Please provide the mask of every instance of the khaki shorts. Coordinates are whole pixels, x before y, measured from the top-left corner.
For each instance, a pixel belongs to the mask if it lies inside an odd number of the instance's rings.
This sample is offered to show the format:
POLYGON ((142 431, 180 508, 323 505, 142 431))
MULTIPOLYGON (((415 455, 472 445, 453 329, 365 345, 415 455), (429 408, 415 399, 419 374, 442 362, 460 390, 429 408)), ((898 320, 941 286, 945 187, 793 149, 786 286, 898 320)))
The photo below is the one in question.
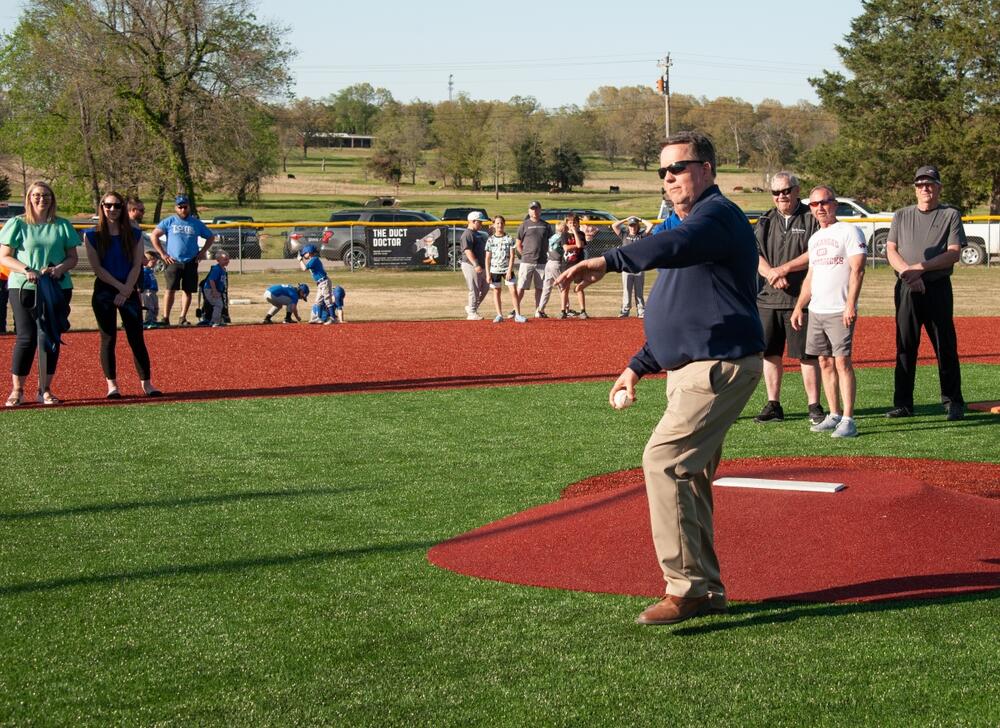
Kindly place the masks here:
POLYGON ((810 312, 808 318, 806 349, 807 355, 820 356, 850 356, 852 351, 854 323, 848 328, 843 324, 843 313, 825 314, 810 312))
POLYGON ((532 288, 540 289, 543 284, 545 269, 545 264, 538 265, 524 262, 519 264, 517 279, 517 290, 522 291, 532 288))

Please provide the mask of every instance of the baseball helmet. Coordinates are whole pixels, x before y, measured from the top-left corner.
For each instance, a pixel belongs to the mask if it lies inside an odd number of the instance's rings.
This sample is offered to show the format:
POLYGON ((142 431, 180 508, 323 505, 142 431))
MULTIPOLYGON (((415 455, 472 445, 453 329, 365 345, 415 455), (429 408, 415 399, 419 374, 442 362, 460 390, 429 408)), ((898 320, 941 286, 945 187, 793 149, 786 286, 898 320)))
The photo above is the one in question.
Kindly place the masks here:
POLYGON ((297 288, 299 293, 302 298, 307 299, 309 294, 309 287, 304 283, 300 283, 297 288))
POLYGON ((318 252, 316 246, 311 244, 308 244, 301 249, 302 254, 315 254, 318 252))

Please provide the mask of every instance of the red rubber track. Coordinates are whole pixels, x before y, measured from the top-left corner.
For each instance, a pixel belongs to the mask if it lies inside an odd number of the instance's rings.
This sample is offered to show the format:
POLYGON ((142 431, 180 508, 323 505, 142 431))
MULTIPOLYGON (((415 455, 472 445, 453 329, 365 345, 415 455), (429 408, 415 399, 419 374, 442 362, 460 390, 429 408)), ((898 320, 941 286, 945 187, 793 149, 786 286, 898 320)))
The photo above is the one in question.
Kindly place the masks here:
MULTIPOLYGON (((245 325, 213 329, 175 328, 145 332, 156 385, 168 394, 167 401, 524 384, 614 379, 643 341, 641 321, 596 318, 585 321, 530 320, 527 324, 455 321, 352 323, 332 326, 290 325, 245 325)), ((104 404, 105 385, 98 361, 98 332, 69 332, 66 339, 53 389, 67 404, 104 404)), ((1000 363, 1000 318, 960 318, 956 320, 963 363, 1000 363)), ((894 336, 892 318, 861 318, 855 336, 855 365, 860 366, 891 366, 894 362, 894 336)), ((117 349, 119 379, 125 403, 137 401, 138 385, 129 350, 120 331, 117 349)), ((0 361, 9 361, 14 337, 0 337, 0 361)), ((921 350, 921 363, 934 361, 927 343, 921 350)), ((27 389, 34 390, 33 375, 27 389)))

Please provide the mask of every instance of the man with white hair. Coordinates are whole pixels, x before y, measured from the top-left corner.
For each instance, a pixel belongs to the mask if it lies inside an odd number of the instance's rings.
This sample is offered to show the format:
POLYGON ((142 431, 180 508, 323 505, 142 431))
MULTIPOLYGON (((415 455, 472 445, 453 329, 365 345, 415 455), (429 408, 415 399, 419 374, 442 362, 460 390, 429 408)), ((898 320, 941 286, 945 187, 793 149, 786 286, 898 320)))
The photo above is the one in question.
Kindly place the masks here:
POLYGON ((783 370, 783 355, 787 346, 788 356, 799 360, 802 379, 807 398, 809 420, 814 425, 824 421, 825 414, 819 402, 820 397, 817 358, 805 353, 806 328, 794 329, 789 322, 809 266, 808 240, 818 228, 817 222, 806 205, 800 199, 799 181, 792 172, 782 171, 773 176, 770 186, 775 206, 759 217, 754 230, 758 249, 758 272, 764 283, 757 296, 757 305, 765 336, 763 377, 768 401, 755 419, 757 423, 780 422, 785 418, 780 399, 783 370))
POLYGON ((468 300, 466 310, 468 320, 482 320, 482 316, 478 312, 478 308, 488 291, 488 281, 485 271, 485 248, 487 236, 482 230, 482 223, 486 218, 478 211, 468 213, 468 228, 463 233, 460 239, 461 268, 468 291, 468 300))

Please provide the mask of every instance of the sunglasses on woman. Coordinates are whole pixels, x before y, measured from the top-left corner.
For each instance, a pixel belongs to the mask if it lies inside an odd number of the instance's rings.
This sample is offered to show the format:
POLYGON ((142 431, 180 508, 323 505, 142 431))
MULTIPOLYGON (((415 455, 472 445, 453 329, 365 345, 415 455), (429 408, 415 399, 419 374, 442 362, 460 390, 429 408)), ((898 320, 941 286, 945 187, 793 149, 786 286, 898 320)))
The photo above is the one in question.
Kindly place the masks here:
POLYGON ((104 202, 101 206, 106 209, 122 209, 122 204, 117 202, 110 203, 104 202))

